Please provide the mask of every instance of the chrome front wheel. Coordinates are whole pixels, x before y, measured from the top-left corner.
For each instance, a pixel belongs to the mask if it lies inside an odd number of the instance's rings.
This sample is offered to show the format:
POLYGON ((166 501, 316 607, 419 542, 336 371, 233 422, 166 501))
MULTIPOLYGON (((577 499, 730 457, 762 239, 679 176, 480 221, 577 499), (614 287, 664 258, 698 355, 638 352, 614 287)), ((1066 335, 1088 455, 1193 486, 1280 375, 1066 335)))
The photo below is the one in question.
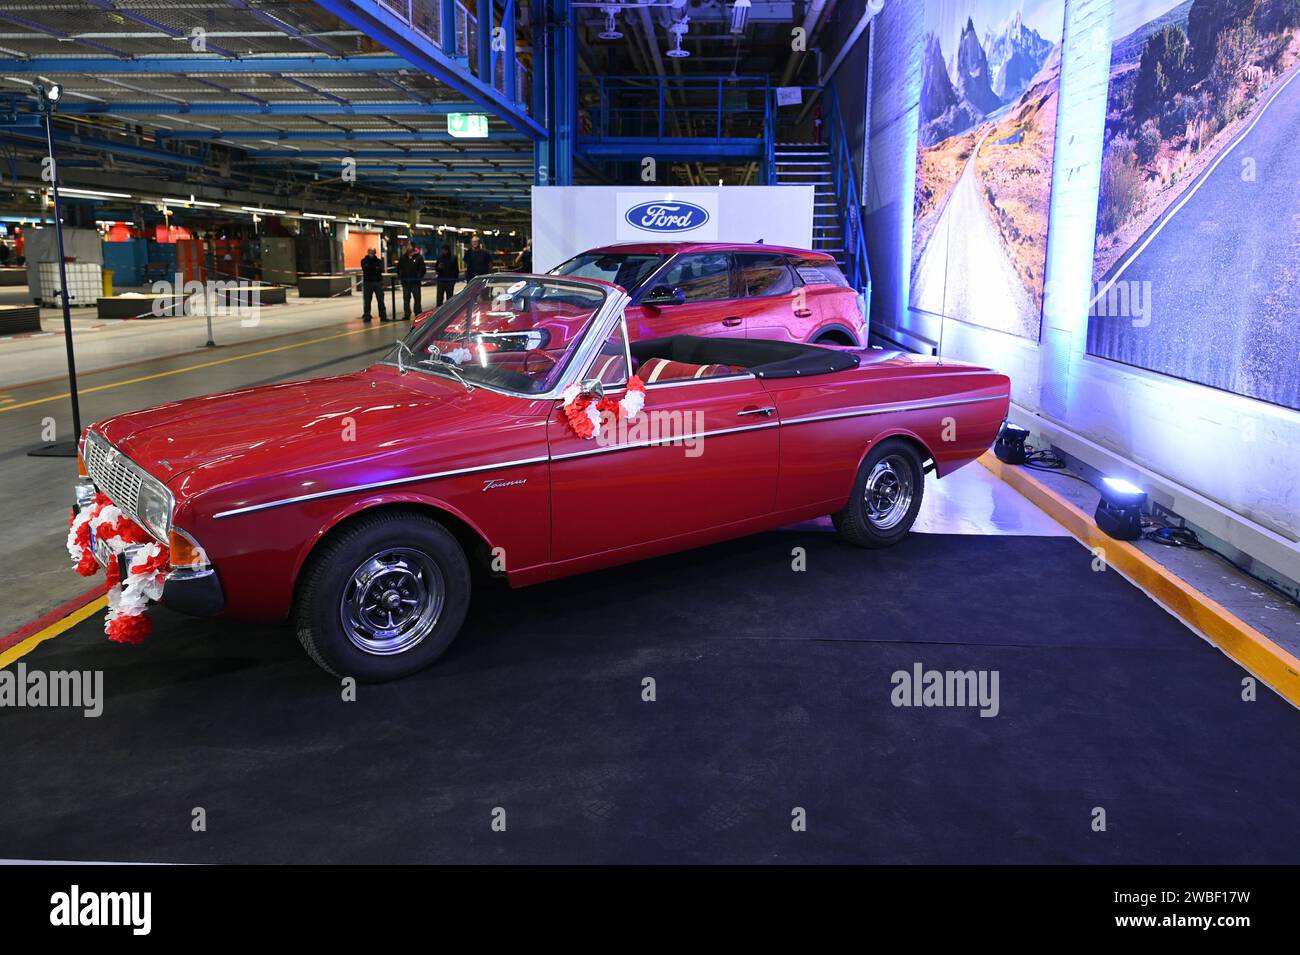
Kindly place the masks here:
POLYGON ((445 601, 446 587, 441 571, 429 555, 413 548, 391 547, 374 554, 362 561, 351 574, 343 590, 340 603, 340 619, 343 630, 351 644, 366 653, 381 656, 404 653, 421 643, 436 627, 445 601))

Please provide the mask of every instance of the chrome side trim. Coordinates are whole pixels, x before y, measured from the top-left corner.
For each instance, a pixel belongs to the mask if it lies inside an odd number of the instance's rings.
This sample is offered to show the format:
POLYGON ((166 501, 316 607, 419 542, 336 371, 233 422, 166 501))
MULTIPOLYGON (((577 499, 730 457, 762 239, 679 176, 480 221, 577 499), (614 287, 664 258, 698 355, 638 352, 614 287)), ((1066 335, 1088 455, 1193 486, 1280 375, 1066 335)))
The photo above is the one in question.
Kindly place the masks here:
POLYGON ((924 402, 898 403, 885 406, 877 406, 864 410, 823 415, 809 416, 782 420, 782 425, 793 425, 840 419, 928 409, 997 400, 1008 399, 1010 394, 958 399, 949 399, 924 402))
POLYGON ((723 381, 734 381, 744 379, 755 379, 755 374, 748 372, 719 376, 712 376, 704 378, 672 379, 667 381, 650 383, 645 384, 647 391, 672 388, 690 385, 706 384, 723 381))
POLYGON ((957 405, 1009 398, 1007 394, 991 396, 894 405, 866 410, 800 418, 673 436, 631 444, 594 448, 589 450, 485 464, 464 468, 399 478, 296 496, 233 509, 216 513, 212 518, 221 519, 302 502, 487 471, 652 447, 677 444, 697 439, 822 421, 957 405))
POLYGON ((221 519, 307 501, 398 486, 443 478, 459 476, 497 469, 508 468, 546 462, 551 459, 546 456, 493 463, 446 471, 430 473, 318 492, 251 505, 220 512, 213 515, 213 519, 221 519))
POLYGON ((691 440, 736 433, 760 430, 779 427, 781 423, 775 421, 757 425, 742 426, 663 438, 622 445, 599 447, 593 449, 552 456, 551 461, 558 461, 616 452, 683 443, 691 440))

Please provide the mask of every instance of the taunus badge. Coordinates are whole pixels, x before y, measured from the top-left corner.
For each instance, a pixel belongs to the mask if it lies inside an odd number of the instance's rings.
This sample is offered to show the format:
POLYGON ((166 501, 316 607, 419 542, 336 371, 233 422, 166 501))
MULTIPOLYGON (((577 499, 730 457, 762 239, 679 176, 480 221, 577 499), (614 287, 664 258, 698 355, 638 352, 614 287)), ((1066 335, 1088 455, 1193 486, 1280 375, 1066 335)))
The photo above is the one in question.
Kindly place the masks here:
POLYGON ((495 489, 526 484, 527 478, 504 481, 496 479, 487 479, 483 481, 483 492, 495 489))

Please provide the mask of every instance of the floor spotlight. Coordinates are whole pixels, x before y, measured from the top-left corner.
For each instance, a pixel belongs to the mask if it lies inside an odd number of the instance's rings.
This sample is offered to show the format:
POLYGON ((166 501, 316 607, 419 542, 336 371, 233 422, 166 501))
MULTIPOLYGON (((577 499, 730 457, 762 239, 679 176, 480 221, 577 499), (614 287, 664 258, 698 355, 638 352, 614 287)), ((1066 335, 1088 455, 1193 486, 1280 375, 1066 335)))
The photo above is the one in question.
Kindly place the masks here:
POLYGON ((1005 421, 1002 426, 997 437, 994 448, 995 456, 1005 463, 1015 465, 1024 465, 1027 459, 1025 445, 1030 432, 1026 429, 1005 421))
POLYGON ((1121 540, 1139 540, 1142 535, 1142 508, 1148 497, 1141 488, 1122 478, 1107 477, 1102 480, 1099 490, 1101 495, 1095 514, 1095 520, 1099 528, 1109 536, 1121 540))

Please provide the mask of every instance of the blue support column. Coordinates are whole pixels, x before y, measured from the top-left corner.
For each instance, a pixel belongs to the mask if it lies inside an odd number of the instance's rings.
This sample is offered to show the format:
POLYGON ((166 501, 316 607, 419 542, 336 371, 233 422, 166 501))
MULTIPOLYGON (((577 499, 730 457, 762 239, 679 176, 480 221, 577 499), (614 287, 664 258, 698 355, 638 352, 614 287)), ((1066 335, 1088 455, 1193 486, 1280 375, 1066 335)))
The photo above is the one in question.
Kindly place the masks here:
POLYGON ((509 102, 518 102, 518 72, 516 35, 517 31, 516 0, 505 0, 502 23, 504 38, 504 63, 503 67, 504 83, 504 94, 509 102))
MULTIPOLYGON (((548 21, 548 0, 530 0, 532 32, 531 40, 532 56, 532 117, 549 131, 548 91, 550 82, 550 31, 548 21)), ((534 145, 534 180, 537 185, 549 185, 552 169, 550 157, 551 141, 549 136, 536 138, 534 145)))
POLYGON ((493 18, 493 0, 477 0, 477 71, 479 80, 490 88, 493 84, 493 52, 492 48, 493 18))
POLYGON ((556 185, 571 185, 573 181, 574 155, 576 146, 577 105, 577 69, 576 24, 573 18, 572 0, 551 0, 554 20, 554 64, 549 79, 553 86, 556 106, 553 116, 553 136, 556 185))
POLYGON ((440 47, 444 54, 450 57, 454 57, 457 51, 456 46, 456 19, 455 0, 439 0, 440 8, 440 47))

